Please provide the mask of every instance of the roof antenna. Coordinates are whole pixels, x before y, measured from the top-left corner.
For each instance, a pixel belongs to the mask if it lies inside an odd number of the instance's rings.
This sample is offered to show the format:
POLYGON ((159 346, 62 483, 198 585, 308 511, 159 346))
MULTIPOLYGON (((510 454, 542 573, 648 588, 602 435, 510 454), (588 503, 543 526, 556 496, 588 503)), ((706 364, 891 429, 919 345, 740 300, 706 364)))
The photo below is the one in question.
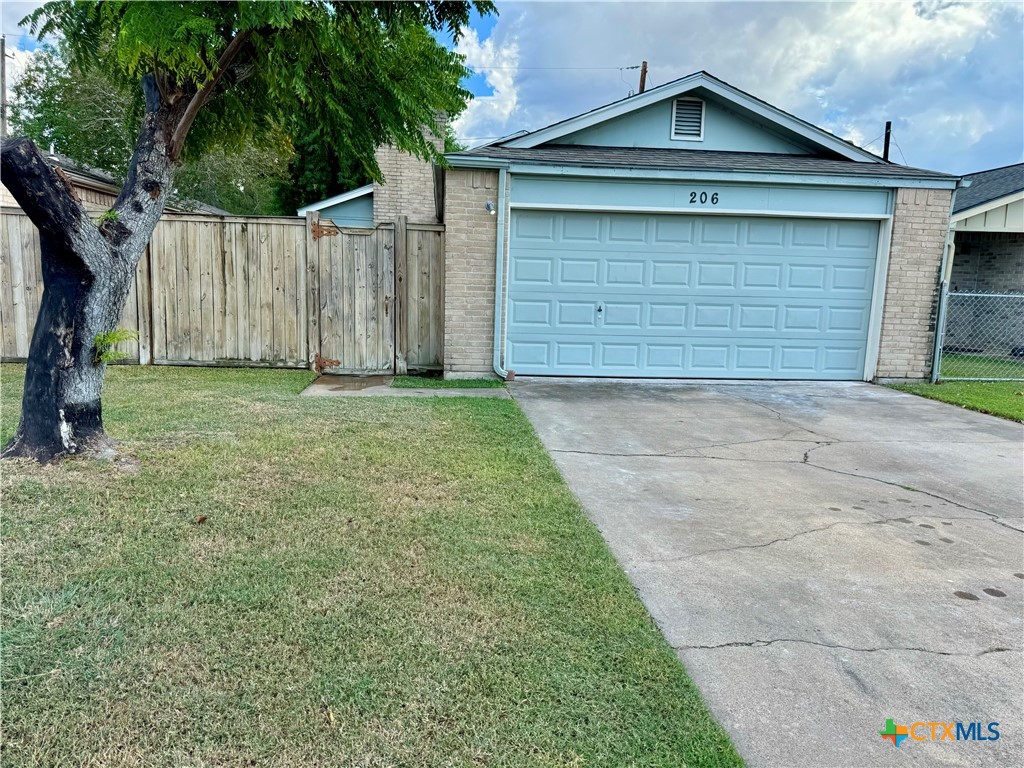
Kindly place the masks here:
POLYGON ((886 121, 885 126, 883 153, 883 160, 889 161, 892 121, 886 121))

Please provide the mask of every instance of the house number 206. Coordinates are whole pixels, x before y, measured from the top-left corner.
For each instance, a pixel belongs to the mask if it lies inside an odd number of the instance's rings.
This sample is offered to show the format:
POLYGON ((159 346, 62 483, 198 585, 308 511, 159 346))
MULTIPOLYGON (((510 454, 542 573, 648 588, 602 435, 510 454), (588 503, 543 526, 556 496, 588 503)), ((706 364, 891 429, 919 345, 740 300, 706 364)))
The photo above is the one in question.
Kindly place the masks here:
POLYGON ((717 205, 719 201, 719 194, 716 192, 710 195, 706 192, 691 192, 689 202, 691 204, 695 204, 699 202, 701 204, 706 204, 710 201, 711 205, 717 205))

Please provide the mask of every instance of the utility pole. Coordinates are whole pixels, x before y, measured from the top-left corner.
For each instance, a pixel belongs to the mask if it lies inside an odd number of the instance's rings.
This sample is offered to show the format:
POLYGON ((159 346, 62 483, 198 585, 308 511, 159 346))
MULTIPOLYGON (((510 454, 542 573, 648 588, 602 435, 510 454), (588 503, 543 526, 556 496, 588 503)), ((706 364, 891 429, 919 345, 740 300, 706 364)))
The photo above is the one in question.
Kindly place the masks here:
POLYGON ((886 120, 884 136, 883 157, 885 161, 889 161, 890 146, 892 122, 886 120))
POLYGON ((639 88, 639 93, 643 93, 645 91, 648 67, 648 63, 646 60, 642 62, 640 75, 639 88))
POLYGON ((6 88, 7 84, 6 71, 6 37, 0 34, 0 139, 6 139, 7 135, 7 95, 6 88))

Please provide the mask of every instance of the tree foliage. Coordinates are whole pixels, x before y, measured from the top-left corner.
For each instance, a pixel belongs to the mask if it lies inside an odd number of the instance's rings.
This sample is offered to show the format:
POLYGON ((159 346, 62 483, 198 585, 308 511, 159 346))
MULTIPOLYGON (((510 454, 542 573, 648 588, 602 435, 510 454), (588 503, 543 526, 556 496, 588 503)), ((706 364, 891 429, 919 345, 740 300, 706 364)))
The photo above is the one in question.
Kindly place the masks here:
MULTIPOLYGON (((126 177, 144 106, 141 90, 128 79, 88 61, 69 67, 60 44, 39 49, 24 73, 12 86, 11 133, 28 136, 38 144, 85 165, 103 170, 122 180, 126 177)), ((280 127, 274 126, 239 148, 213 147, 183 163, 176 176, 174 194, 179 200, 203 202, 241 215, 294 213, 294 209, 281 209, 276 201, 280 187, 289 185, 288 165, 292 154, 292 145, 280 127)))
POLYGON ((437 159, 437 152, 421 133, 421 126, 432 124, 437 109, 458 115, 471 96, 459 83, 467 73, 461 56, 441 45, 432 32, 446 31, 457 39, 474 6, 482 14, 494 12, 492 3, 432 2, 272 2, 160 3, 119 0, 76 2, 60 1, 46 4, 31 16, 34 32, 60 35, 67 41, 66 55, 71 66, 99 65, 118 77, 136 82, 143 74, 153 73, 163 100, 190 99, 189 107, 174 134, 171 150, 189 159, 213 148, 241 148, 272 125, 295 118, 334 140, 340 158, 358 158, 368 176, 380 178, 373 150, 388 142, 425 159, 437 159), (107 56, 97 55, 109 45, 107 56))

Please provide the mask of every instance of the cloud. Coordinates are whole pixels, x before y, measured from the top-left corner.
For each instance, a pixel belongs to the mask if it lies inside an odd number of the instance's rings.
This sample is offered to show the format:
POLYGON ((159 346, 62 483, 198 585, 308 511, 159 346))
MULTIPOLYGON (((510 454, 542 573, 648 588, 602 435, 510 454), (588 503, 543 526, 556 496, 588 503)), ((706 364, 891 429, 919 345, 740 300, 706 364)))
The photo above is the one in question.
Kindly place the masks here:
POLYGON ((894 133, 910 164, 958 173, 1022 161, 1024 128, 1024 42, 1020 33, 1024 14, 1021 4, 934 1, 914 3, 849 2, 845 3, 499 3, 502 14, 485 42, 495 55, 514 44, 518 69, 510 76, 503 108, 478 109, 472 135, 503 135, 519 129, 534 129, 626 96, 636 85, 636 71, 616 69, 650 61, 650 80, 655 86, 702 69, 811 122, 860 143, 880 136, 886 120, 894 121, 894 133))
POLYGON ((478 96, 452 124, 459 137, 471 144, 480 144, 479 138, 500 135, 492 132, 507 124, 518 107, 518 92, 516 83, 519 61, 519 45, 514 37, 499 44, 493 35, 481 42, 476 31, 469 28, 456 47, 456 51, 466 56, 466 65, 483 74, 487 85, 491 90, 491 95, 478 96))

